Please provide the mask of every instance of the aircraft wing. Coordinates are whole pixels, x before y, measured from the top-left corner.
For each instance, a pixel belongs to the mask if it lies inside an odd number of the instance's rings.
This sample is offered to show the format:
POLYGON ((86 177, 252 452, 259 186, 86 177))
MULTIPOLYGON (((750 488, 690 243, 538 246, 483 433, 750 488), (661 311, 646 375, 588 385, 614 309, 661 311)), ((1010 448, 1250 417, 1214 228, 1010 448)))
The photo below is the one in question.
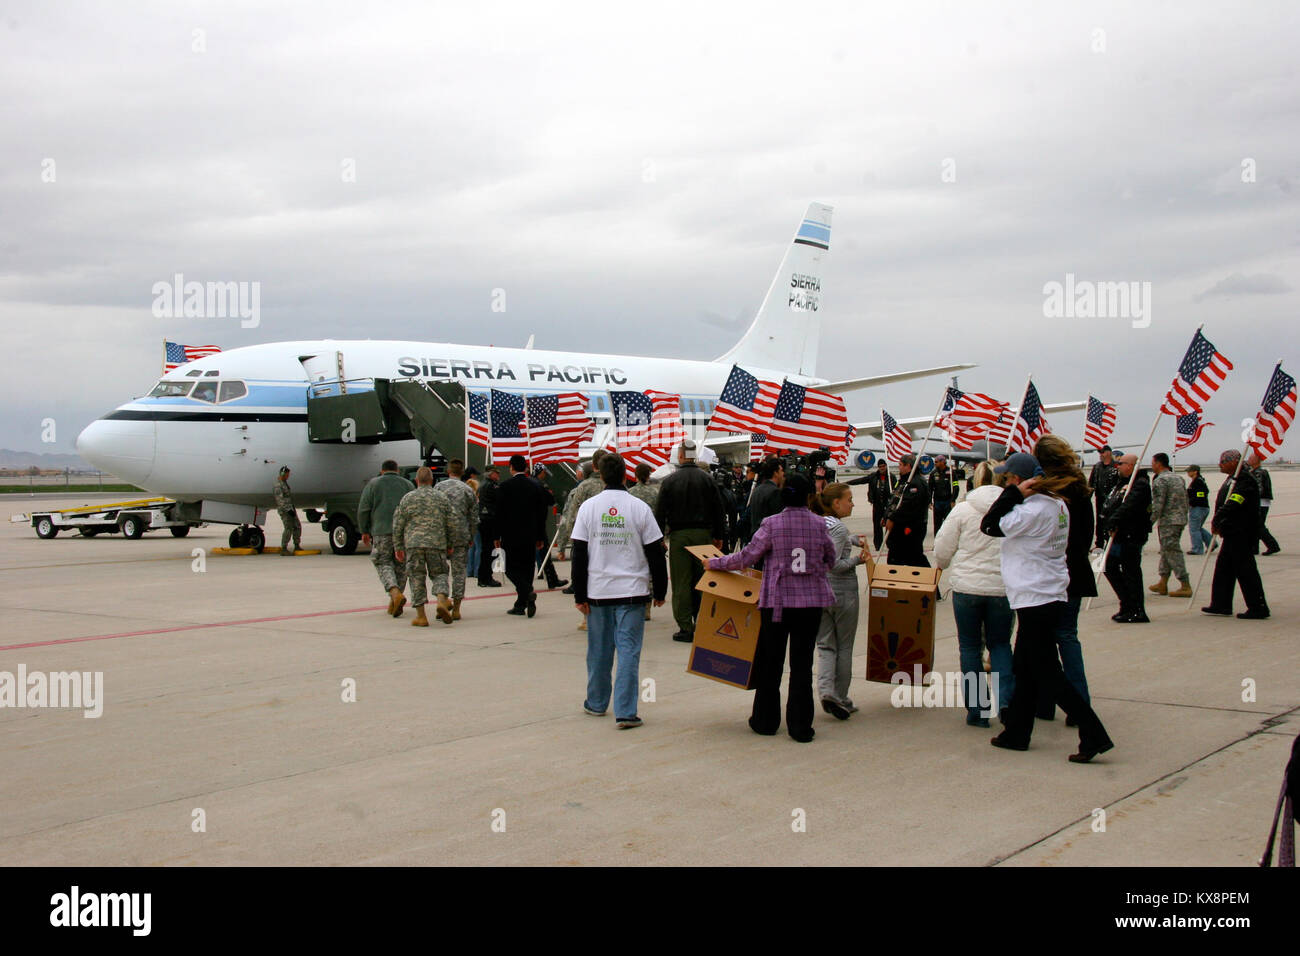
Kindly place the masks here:
POLYGON ((977 367, 974 363, 961 364, 924 369, 816 385, 817 390, 835 394, 902 381, 935 375, 948 374, 977 367))

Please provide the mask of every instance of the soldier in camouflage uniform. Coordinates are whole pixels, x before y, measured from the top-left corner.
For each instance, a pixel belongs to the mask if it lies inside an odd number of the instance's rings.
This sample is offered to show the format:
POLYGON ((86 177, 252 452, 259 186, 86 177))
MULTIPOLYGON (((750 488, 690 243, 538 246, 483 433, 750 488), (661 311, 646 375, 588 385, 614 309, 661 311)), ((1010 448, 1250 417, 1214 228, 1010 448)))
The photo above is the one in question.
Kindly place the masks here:
POLYGON ((274 486, 274 496, 277 512, 283 524, 282 538, 279 554, 283 556, 291 556, 301 548, 301 524, 294 507, 291 491, 288 481, 291 470, 287 465, 281 468, 274 486), (288 546, 292 538, 293 549, 289 550, 288 546))
POLYGON ((1171 470, 1168 455, 1157 452, 1152 458, 1151 505, 1151 520, 1158 523, 1158 538, 1160 547, 1159 580, 1148 588, 1152 592, 1177 597, 1189 597, 1193 594, 1180 542, 1181 535, 1188 522, 1187 490, 1183 480, 1171 470), (1182 583, 1181 588, 1172 591, 1167 588, 1171 572, 1182 583))
POLYGON ((604 491, 605 485, 598 472, 598 466, 606 453, 604 449, 597 449, 592 460, 583 464, 584 480, 571 490, 565 502, 562 525, 557 543, 560 559, 563 560, 565 551, 570 541, 578 510, 584 502, 604 491))
POLYGON ((478 527, 478 502, 474 491, 462 479, 465 467, 463 460, 454 459, 447 463, 448 478, 437 485, 435 491, 447 501, 447 518, 448 573, 435 579, 438 596, 438 618, 446 623, 461 619, 461 606, 464 594, 469 546, 474 541, 478 527), (448 604, 449 594, 453 602, 448 604))
MULTIPOLYGON (((395 556, 405 562, 416 615, 411 625, 425 627, 429 625, 424 606, 427 602, 426 575, 436 581, 447 572, 447 511, 447 498, 434 491, 431 468, 421 466, 416 475, 417 488, 402 498, 393 516, 393 533, 395 556)), ((443 620, 450 623, 449 616, 443 620)))
POLYGON ((370 480, 363 490, 358 508, 358 529, 362 534, 362 544, 371 547, 371 559, 383 587, 390 598, 387 614, 399 618, 406 603, 404 592, 406 581, 406 571, 404 563, 397 561, 394 554, 392 527, 393 515, 402 497, 414 489, 414 485, 399 474, 397 462, 391 459, 382 462, 380 475, 370 480))

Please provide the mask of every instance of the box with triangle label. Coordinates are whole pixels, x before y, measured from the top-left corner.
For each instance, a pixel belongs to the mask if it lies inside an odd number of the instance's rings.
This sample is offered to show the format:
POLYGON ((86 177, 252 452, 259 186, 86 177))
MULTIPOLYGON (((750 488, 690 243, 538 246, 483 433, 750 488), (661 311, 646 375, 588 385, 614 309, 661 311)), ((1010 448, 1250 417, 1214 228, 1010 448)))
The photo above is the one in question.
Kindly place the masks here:
MULTIPOLYGON (((761 572, 752 570, 738 572, 706 570, 696 587, 701 593, 701 602, 688 667, 690 673, 744 689, 753 688, 753 666, 761 620, 758 604, 762 577, 761 572)), ((711 544, 686 548, 690 553, 703 562, 723 554, 711 544)))

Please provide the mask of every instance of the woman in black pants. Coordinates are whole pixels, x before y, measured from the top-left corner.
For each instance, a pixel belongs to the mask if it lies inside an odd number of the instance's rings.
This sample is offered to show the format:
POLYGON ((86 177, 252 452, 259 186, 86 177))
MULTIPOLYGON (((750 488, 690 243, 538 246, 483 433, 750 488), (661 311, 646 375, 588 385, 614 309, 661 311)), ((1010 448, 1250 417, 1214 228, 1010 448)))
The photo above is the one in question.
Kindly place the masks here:
POLYGON ((749 725, 759 735, 775 735, 781 724, 780 687, 788 639, 790 675, 786 714, 787 732, 798 743, 813 740, 813 658, 822 609, 835 604, 827 574, 836 561, 836 551, 822 518, 808 509, 813 485, 802 473, 791 473, 780 492, 784 510, 763 520, 751 541, 739 552, 709 560, 709 570, 740 570, 763 560, 763 576, 759 600, 761 626, 754 665, 755 697, 749 725))
POLYGON ((1066 561, 1070 513, 1060 494, 1073 480, 1073 476, 1044 476, 1034 456, 1017 452, 995 471, 1007 475, 1008 487, 986 514, 980 526, 983 533, 1002 538, 1001 567, 1008 600, 1018 617, 1018 629, 1013 661, 1015 688, 1003 733, 990 740, 995 747, 1016 750, 1028 750, 1039 693, 1050 694, 1079 728, 1079 750, 1068 759, 1083 764, 1114 746, 1091 706, 1064 677, 1057 649, 1057 635, 1062 615, 1066 611, 1070 576, 1066 561))

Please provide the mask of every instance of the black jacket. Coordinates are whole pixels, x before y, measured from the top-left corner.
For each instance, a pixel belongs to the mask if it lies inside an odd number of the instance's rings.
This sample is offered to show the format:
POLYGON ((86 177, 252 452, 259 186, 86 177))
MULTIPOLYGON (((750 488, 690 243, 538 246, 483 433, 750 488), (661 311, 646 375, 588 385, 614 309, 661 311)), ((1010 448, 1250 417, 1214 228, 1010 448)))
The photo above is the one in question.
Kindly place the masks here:
POLYGON ((895 523, 886 543, 890 548, 896 547, 906 539, 923 540, 926 532, 930 499, 927 483, 924 478, 913 472, 907 476, 911 481, 901 478, 897 494, 897 503, 893 504, 887 518, 895 523))
POLYGON ((1090 551, 1094 538, 1094 516, 1090 490, 1081 479, 1066 489, 1063 496, 1068 508, 1069 528, 1066 557, 1070 580, 1067 593, 1071 599, 1097 596, 1096 581, 1090 562, 1090 551))
POLYGON ((936 502, 950 502, 955 498, 954 477, 952 470, 945 469, 941 472, 937 467, 928 477, 928 486, 932 500, 936 502))
POLYGON ((1208 487, 1203 477, 1199 475, 1189 484, 1187 491, 1189 508, 1204 507, 1209 508, 1208 487))
POLYGON ((1256 483, 1261 501, 1265 499, 1271 500, 1273 497, 1273 492, 1270 475, 1266 469, 1260 467, 1252 471, 1252 475, 1256 483))
POLYGON ((784 506, 781 500, 780 489, 770 480, 763 480, 754 489, 750 502, 750 523, 751 535, 756 533, 762 521, 767 517, 781 512, 784 506))
POLYGON ((1259 529, 1260 494, 1255 478, 1251 471, 1243 466, 1235 480, 1230 477, 1225 480, 1218 493, 1212 523, 1212 530, 1227 541, 1246 540, 1253 546, 1258 537, 1259 529))
POLYGON ((1099 461, 1094 466, 1089 474, 1088 483, 1100 509, 1113 490, 1117 483, 1123 483, 1119 475, 1117 466, 1113 464, 1107 465, 1099 461))
POLYGON ((481 483, 478 492, 480 521, 490 523, 494 522, 496 518, 496 510, 498 494, 500 489, 500 483, 491 481, 485 477, 481 483))
POLYGON ((722 502, 716 484, 708 472, 695 465, 680 466, 661 483, 654 516, 666 533, 690 529, 708 529, 714 539, 722 540, 725 536, 725 519, 722 502))
POLYGON ((545 540, 545 521, 549 506, 546 494, 537 480, 528 475, 518 474, 500 483, 496 497, 496 520, 501 540, 530 543, 545 540))
POLYGON ((1151 505, 1150 479, 1146 469, 1139 469, 1131 490, 1126 491, 1126 480, 1117 474, 1119 479, 1102 505, 1101 516, 1102 531, 1106 534, 1115 533, 1118 540, 1132 543, 1145 542, 1149 536, 1152 525, 1150 513, 1151 505))

